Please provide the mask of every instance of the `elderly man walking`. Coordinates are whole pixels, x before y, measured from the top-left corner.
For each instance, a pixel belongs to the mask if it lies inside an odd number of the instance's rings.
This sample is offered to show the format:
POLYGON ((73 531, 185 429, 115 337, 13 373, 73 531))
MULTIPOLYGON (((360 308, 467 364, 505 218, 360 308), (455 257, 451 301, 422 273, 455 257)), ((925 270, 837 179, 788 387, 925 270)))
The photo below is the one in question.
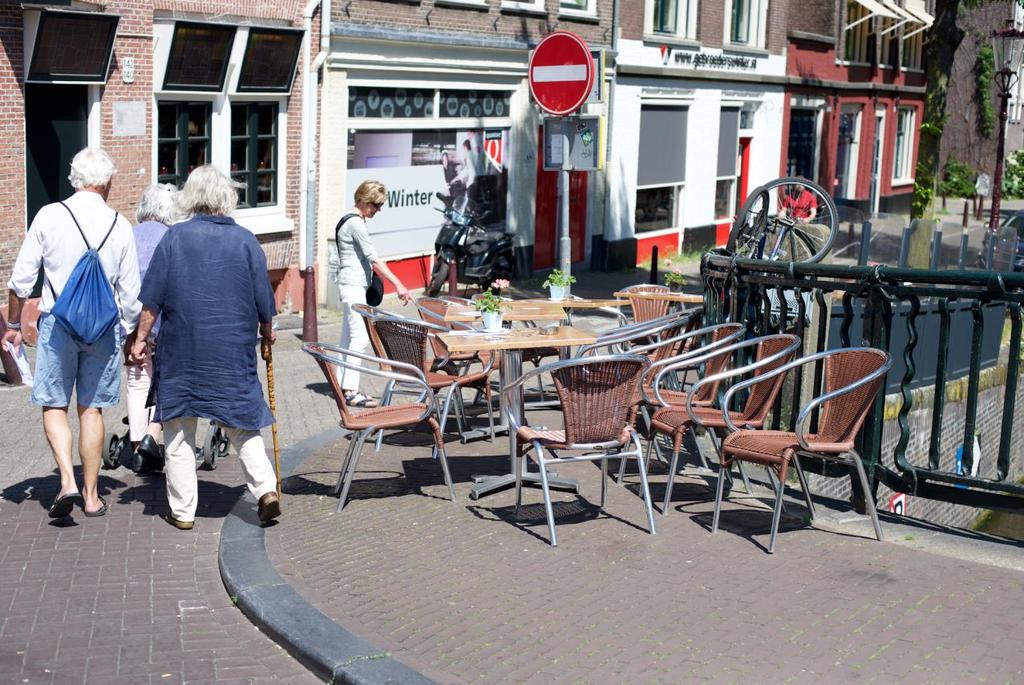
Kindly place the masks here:
POLYGON ((107 502, 96 492, 104 433, 102 408, 119 404, 122 336, 134 330, 141 310, 138 298, 140 283, 137 256, 130 223, 106 204, 116 166, 100 148, 85 148, 73 157, 69 179, 76 192, 65 201, 44 206, 37 213, 24 240, 9 282, 9 324, 3 339, 17 346, 21 341, 21 315, 25 299, 30 295, 41 266, 44 273, 35 375, 31 401, 42 407, 44 429, 60 473, 60 491, 49 509, 50 517, 61 518, 71 515, 75 503, 81 501, 86 517, 102 516, 107 510, 107 502), (50 313, 81 258, 89 249, 97 251, 103 274, 115 293, 121 325, 112 325, 91 344, 84 343, 50 313), (80 426, 79 447, 83 476, 83 486, 80 495, 72 465, 72 435, 67 411, 75 389, 80 426))
POLYGON ((211 166, 202 166, 192 172, 177 198, 179 213, 188 219, 166 234, 154 252, 145 277, 140 298, 144 306, 131 356, 138 362, 148 355, 146 342, 158 314, 161 318, 159 353, 155 358, 156 414, 153 420, 163 424, 166 462, 164 467, 170 511, 166 521, 182 530, 192 529, 198 505, 195 446, 198 417, 208 419, 223 427, 230 442, 238 450, 249 490, 258 501, 258 516, 264 523, 280 515, 275 476, 259 430, 274 423, 257 374, 257 333, 269 344, 275 340, 272 324, 275 308, 264 252, 253 234, 230 218, 239 200, 232 180, 211 166))

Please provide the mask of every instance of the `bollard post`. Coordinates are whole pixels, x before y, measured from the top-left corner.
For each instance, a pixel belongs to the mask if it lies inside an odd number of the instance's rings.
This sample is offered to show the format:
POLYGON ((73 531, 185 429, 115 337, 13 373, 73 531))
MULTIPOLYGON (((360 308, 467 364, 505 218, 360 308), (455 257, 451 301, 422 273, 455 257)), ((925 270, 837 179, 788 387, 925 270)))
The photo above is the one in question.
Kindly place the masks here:
POLYGON ((658 284, 658 246, 656 245, 652 247, 651 258, 651 266, 649 284, 658 284))
POLYGON ((451 296, 458 296, 458 262, 454 261, 450 263, 447 280, 448 288, 448 294, 451 296))
POLYGON ((909 254, 909 246, 912 227, 908 226, 903 229, 901 240, 898 264, 899 268, 906 268, 909 254))
POLYGON ((964 203, 962 222, 962 226, 964 229, 968 228, 969 216, 969 203, 966 199, 964 203))
POLYGON ((979 197, 977 214, 976 218, 980 221, 983 217, 984 213, 984 203, 985 199, 984 196, 979 197))
POLYGON ((931 256, 929 266, 930 270, 934 271, 938 270, 942 244, 942 230, 941 225, 937 225, 933 231, 931 256))
POLYGON ((315 284, 315 272, 313 266, 308 266, 303 273, 303 326, 302 338, 304 342, 318 342, 317 303, 315 284))
POLYGON ((872 229, 872 225, 870 221, 864 221, 862 225, 862 238, 858 260, 858 265, 865 266, 868 260, 872 229))
POLYGON ((966 265, 966 257, 968 246, 968 233, 966 227, 961 236, 959 257, 958 260, 958 269, 963 270, 966 265))

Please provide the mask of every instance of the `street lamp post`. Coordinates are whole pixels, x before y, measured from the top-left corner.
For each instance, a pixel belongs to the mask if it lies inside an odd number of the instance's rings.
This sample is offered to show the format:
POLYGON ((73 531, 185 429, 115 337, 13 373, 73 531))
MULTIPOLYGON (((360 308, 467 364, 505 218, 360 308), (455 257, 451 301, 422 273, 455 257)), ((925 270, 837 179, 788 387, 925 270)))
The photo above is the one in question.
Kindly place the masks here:
POLYGON ((992 37, 996 66, 995 82, 999 92, 1000 104, 999 126, 996 155, 996 166, 993 178, 992 199, 989 229, 990 233, 989 250, 990 256, 997 237, 999 226, 1004 158, 1005 136, 1008 114, 1008 102, 1011 91, 1018 77, 1022 56, 1021 41, 1024 37, 1024 33, 1013 26, 1013 20, 1007 20, 1007 28, 993 32, 992 37))

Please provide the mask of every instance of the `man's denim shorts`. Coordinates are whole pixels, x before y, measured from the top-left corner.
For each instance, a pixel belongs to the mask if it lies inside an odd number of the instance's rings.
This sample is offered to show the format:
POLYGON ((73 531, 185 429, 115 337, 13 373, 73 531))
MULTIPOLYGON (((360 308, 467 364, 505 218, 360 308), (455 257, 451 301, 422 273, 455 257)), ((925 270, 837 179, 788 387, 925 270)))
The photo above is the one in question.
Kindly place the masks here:
POLYGON ((120 400, 121 370, 121 345, 122 337, 119 324, 113 327, 92 345, 86 345, 75 340, 51 315, 44 313, 39 318, 38 327, 39 331, 34 381, 31 400, 34 404, 46 407, 69 407, 73 388, 77 388, 77 404, 86 407, 107 407, 117 405, 120 400))

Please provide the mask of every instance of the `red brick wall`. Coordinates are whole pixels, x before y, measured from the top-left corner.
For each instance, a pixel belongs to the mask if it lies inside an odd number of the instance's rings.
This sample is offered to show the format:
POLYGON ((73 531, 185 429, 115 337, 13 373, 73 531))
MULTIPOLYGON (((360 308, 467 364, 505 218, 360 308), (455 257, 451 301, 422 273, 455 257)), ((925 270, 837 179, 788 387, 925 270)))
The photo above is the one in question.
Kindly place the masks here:
MULTIPOLYGON (((360 0, 348 4, 339 1, 332 4, 332 21, 336 23, 364 24, 429 31, 468 32, 487 37, 536 41, 556 29, 574 31, 591 45, 606 45, 611 43, 612 0, 596 0, 598 22, 558 14, 558 0, 546 0, 547 15, 516 10, 501 6, 501 0, 489 0, 487 7, 471 8, 440 4, 435 4, 434 0, 423 0, 417 3, 400 0, 360 0)), ((637 11, 642 12, 642 1, 630 0, 629 4, 638 3, 637 11)))
MULTIPOLYGON (((697 14, 697 38, 704 47, 722 48, 725 29, 726 0, 690 0, 699 3, 697 14)), ((789 0, 770 0, 767 16, 765 48, 772 54, 782 54, 786 46, 787 39, 786 32, 788 23, 775 19, 786 15, 789 0)), ((644 0, 624 0, 621 5, 620 16, 623 38, 637 40, 642 39, 646 23, 644 15, 646 8, 644 0)), ((821 0, 812 0, 812 2, 821 2, 821 0)))
POLYGON ((25 184, 24 180, 25 158, 22 78, 23 70, 22 11, 17 3, 8 2, 0 5, 0 92, 0 138, 4 143, 0 148, 0 284, 5 286, 16 254, 21 244, 25 220, 25 184))

